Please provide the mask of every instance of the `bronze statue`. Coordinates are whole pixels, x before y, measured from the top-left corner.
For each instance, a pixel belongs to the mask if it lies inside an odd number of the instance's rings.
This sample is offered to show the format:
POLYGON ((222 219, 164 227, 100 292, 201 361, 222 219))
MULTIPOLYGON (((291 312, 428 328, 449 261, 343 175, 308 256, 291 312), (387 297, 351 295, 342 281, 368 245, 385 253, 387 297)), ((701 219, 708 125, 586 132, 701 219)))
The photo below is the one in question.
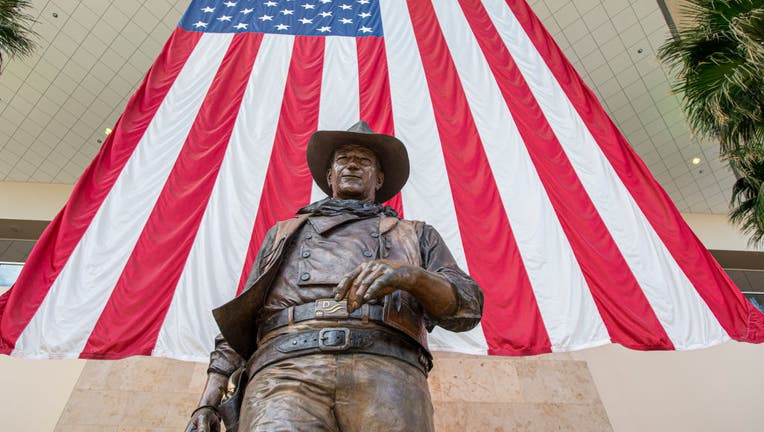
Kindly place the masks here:
POLYGON ((277 223, 266 235, 242 295, 213 312, 221 330, 211 356, 207 383, 197 409, 192 414, 187 431, 219 431, 220 404, 231 374, 243 368, 241 413, 238 428, 242 431, 433 431, 432 407, 426 377, 433 364, 427 346, 427 331, 438 325, 455 332, 472 329, 481 318, 483 298, 479 286, 457 266, 450 252, 435 229, 422 222, 399 219, 394 209, 378 204, 391 198, 402 188, 409 176, 409 161, 403 142, 392 136, 376 133, 362 120, 347 131, 317 131, 310 139, 307 156, 312 177, 330 197, 300 209, 294 218, 277 223))

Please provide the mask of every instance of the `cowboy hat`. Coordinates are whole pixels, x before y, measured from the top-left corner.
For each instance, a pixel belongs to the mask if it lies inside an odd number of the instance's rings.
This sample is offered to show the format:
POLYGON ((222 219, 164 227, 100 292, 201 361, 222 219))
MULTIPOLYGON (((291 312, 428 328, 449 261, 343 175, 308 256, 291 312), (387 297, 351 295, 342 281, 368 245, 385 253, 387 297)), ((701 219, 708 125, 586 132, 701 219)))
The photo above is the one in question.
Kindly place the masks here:
POLYGON ((379 202, 384 202, 396 195, 407 181, 409 174, 409 162, 407 152, 403 143, 398 139, 390 135, 376 133, 362 120, 352 126, 346 131, 317 131, 310 138, 307 149, 307 162, 312 176, 320 188, 328 195, 332 195, 331 188, 327 181, 327 172, 331 166, 333 153, 337 148, 343 145, 357 145, 365 147, 375 153, 381 165, 384 175, 384 181, 381 187, 376 193, 375 200, 379 202))

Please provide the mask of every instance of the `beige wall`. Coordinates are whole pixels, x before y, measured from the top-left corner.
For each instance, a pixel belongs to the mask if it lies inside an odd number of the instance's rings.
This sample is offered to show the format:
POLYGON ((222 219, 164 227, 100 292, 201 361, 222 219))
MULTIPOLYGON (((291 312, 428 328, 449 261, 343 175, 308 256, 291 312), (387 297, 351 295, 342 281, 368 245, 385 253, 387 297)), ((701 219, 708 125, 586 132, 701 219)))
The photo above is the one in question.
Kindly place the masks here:
POLYGON ((614 430, 620 432, 665 431, 722 431, 751 432, 764 430, 761 405, 764 400, 764 345, 757 345, 729 342, 709 349, 678 352, 644 352, 632 351, 617 345, 612 345, 571 353, 572 358, 586 361, 614 430))
POLYGON ((53 430, 65 406, 86 362, 82 360, 64 360, 50 361, 19 359, 0 355, 0 429, 4 431, 33 432, 45 432, 53 430))
POLYGON ((688 224, 707 249, 722 250, 751 251, 764 251, 763 247, 750 247, 747 243, 747 238, 734 226, 729 223, 726 215, 704 214, 692 214, 688 213, 682 215, 688 224))
MULTIPOLYGON (((65 406, 86 362, 82 360, 45 361, 22 359, 0 355, 0 420, 0 430, 6 431, 35 432, 44 432, 53 430, 65 406)), ((8 287, 0 287, 0 295, 6 291, 8 287)))
POLYGON ((65 203, 72 191, 74 185, 33 183, 0 182, 0 219, 45 220, 52 220, 65 203))
MULTIPOLYGON (((683 0, 665 0, 666 5, 668 8, 677 27, 681 28, 686 26, 691 22, 684 16, 686 15, 682 12, 686 2, 683 0)), ((646 0, 638 0, 641 1, 648 1, 646 0)))

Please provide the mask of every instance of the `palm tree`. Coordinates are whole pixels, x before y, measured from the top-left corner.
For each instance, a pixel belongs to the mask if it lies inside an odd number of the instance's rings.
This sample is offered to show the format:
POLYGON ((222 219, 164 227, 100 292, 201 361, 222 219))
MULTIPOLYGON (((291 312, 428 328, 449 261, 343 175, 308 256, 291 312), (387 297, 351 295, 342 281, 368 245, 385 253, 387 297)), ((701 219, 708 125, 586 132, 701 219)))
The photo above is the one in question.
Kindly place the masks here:
POLYGON ((764 243, 764 157, 737 157, 736 164, 740 176, 733 186, 732 197, 732 203, 734 207, 730 214, 731 221, 739 225, 744 233, 749 235, 749 244, 764 243))
POLYGON ((683 107, 691 129, 700 136, 720 141, 720 154, 729 161, 739 178, 733 189, 731 220, 748 233, 752 244, 764 241, 764 190, 761 186, 764 175, 762 168, 764 161, 764 2, 760 0, 686 0, 684 10, 690 24, 678 31, 678 36, 666 42, 659 50, 658 57, 670 66, 675 76, 673 90, 683 96, 683 107))
POLYGON ((35 21, 33 17, 24 11, 31 6, 29 0, 0 0, 0 73, 2 70, 4 56, 26 56, 32 53, 36 45, 33 38, 38 35, 30 29, 32 25, 35 21))

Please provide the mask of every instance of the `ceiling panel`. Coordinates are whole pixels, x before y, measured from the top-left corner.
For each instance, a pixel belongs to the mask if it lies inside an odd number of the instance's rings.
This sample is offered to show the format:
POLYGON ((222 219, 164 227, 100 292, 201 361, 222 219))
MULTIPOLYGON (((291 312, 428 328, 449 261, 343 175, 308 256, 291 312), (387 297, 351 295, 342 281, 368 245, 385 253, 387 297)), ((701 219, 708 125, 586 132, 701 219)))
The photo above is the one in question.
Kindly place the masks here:
MULTIPOLYGON (((32 0, 37 22, 34 28, 40 35, 40 47, 32 58, 12 61, 0 77, 0 181, 74 183, 98 150, 106 128, 112 127, 121 113, 129 96, 136 88, 183 13, 188 1, 146 0, 32 0)), ((717 144, 696 139, 689 133, 676 96, 671 95, 665 72, 656 59, 655 52, 670 33, 656 0, 529 0, 531 5, 585 81, 601 99, 603 105, 682 212, 724 213, 728 211, 728 198, 734 178, 729 168, 718 160, 717 144), (703 161, 696 167, 689 162, 695 156, 703 161)))

